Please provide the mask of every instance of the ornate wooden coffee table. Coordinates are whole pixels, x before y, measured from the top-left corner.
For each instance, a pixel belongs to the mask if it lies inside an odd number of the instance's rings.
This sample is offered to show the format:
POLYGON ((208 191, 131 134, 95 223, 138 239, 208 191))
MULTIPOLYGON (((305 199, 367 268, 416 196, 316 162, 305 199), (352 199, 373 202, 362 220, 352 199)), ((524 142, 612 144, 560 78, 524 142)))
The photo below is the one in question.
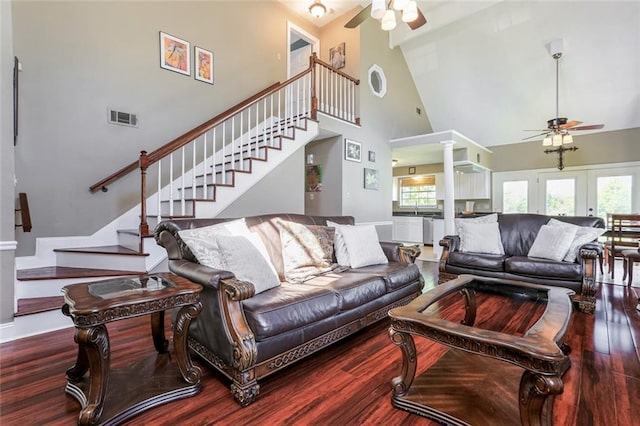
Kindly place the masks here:
POLYGON ((76 329, 74 339, 78 345, 78 353, 75 365, 67 370, 67 384, 65 390, 79 401, 82 406, 78 421, 79 425, 100 424, 117 424, 145 410, 166 402, 194 395, 199 392, 201 370, 192 364, 187 348, 186 341, 189 324, 199 313, 202 307, 200 301, 201 286, 169 273, 134 278, 126 277, 103 281, 68 285, 63 288, 65 303, 62 309, 64 314, 72 318, 76 329), (113 321, 149 314, 151 318, 151 328, 154 345, 158 353, 119 369, 110 369, 110 345, 106 324, 113 321), (168 352, 169 344, 164 335, 164 322, 165 310, 180 307, 173 325, 173 343, 177 367, 172 363, 168 352))
POLYGON ((389 332, 392 342, 403 350, 402 374, 392 380, 393 393, 391 402, 394 406, 450 425, 509 424, 537 425, 550 423, 553 398, 546 398, 563 393, 562 376, 570 365, 569 354, 570 348, 562 342, 572 314, 571 296, 574 292, 566 288, 542 286, 514 281, 462 275, 456 279, 443 284, 417 298, 408 305, 392 309, 389 314, 392 320, 389 332), (474 327, 476 315, 476 292, 497 293, 511 297, 526 297, 547 303, 544 312, 533 326, 520 336, 474 327), (449 351, 423 374, 416 379, 417 357, 413 335, 422 336, 455 349, 449 351), (451 294, 459 292, 463 296, 465 310, 464 318, 460 324, 445 320, 429 307, 451 294), (519 388, 514 387, 519 378, 519 388))

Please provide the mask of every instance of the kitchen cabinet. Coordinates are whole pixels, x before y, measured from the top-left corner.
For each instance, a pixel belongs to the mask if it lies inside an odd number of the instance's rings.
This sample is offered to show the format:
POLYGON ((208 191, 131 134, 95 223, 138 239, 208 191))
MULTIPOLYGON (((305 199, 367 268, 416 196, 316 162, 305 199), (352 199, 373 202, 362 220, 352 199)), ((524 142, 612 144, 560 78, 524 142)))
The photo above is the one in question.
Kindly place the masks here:
POLYGON ((419 216, 394 216, 392 219, 392 240, 399 242, 418 243, 423 244, 423 217, 419 216))
POLYGON ((442 247, 439 245, 439 241, 445 236, 444 227, 444 219, 433 219, 432 224, 433 251, 434 255, 439 259, 442 253, 442 247))

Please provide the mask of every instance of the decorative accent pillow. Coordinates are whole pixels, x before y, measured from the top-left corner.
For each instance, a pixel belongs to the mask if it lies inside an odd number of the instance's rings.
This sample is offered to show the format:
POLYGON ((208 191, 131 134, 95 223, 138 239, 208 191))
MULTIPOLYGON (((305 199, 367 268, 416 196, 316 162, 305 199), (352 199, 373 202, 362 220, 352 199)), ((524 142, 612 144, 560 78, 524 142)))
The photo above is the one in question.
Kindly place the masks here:
POLYGON ((336 259, 339 265, 344 266, 349 266, 350 264, 349 257, 346 245, 343 237, 341 231, 342 228, 347 227, 351 227, 354 225, 349 225, 339 224, 331 221, 327 221, 327 226, 336 228, 334 243, 334 248, 336 259))
POLYGON ((504 249, 501 240, 501 236, 498 222, 486 223, 470 223, 464 222, 460 224, 460 241, 461 239, 460 251, 465 252, 482 253, 504 255, 504 249))
POLYGON ((255 294, 257 294, 281 284, 273 266, 263 258, 262 254, 256 246, 256 244, 263 244, 257 235, 241 236, 221 235, 215 236, 215 241, 219 249, 219 258, 221 262, 221 269, 233 272, 237 279, 253 283, 255 290, 255 294))
POLYGON ((280 229, 284 269, 284 274, 287 281, 301 283, 324 273, 334 270, 339 265, 332 263, 333 257, 333 244, 335 233, 335 228, 313 225, 307 225, 286 221, 277 221, 280 229))
POLYGON ((224 222, 205 227, 183 230, 178 232, 179 236, 189 248, 200 264, 214 268, 219 269, 221 263, 219 256, 218 246, 215 240, 216 235, 249 235, 251 234, 243 218, 242 219, 224 222))
POLYGON ((471 218, 458 218, 454 219, 455 229, 456 235, 460 235, 461 229, 461 225, 464 223, 492 223, 497 222, 498 218, 497 213, 493 213, 488 215, 471 218))
POLYGON ((563 227, 543 225, 540 229, 528 253, 528 257, 534 257, 558 261, 562 261, 566 255, 571 245, 577 230, 569 227, 563 227))
POLYGON ((381 248, 375 226, 371 225, 360 225, 358 226, 344 226, 340 227, 340 232, 344 241, 348 253, 349 265, 353 268, 363 267, 365 266, 388 263, 388 259, 381 248))
POLYGON ((563 261, 568 262, 575 262, 579 253, 578 250, 584 244, 594 241, 603 234, 606 230, 603 228, 585 227, 565 222, 552 218, 546 224, 550 226, 572 228, 576 229, 576 234, 565 257, 564 257, 563 261))

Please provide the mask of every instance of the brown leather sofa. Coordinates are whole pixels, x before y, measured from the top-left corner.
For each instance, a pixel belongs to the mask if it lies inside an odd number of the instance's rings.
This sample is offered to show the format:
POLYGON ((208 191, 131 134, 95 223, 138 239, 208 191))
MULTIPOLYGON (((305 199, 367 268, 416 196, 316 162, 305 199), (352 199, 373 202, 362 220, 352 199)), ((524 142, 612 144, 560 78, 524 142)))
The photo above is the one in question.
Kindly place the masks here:
MULTIPOLYGON (((257 294, 252 283, 237 280, 232 272, 213 269, 200 264, 179 235, 178 231, 211 225, 232 219, 179 219, 161 222, 155 229, 155 240, 168 251, 168 268, 174 273, 204 286, 201 296, 203 310, 190 324, 188 343, 191 350, 231 380, 231 393, 242 406, 248 405, 258 396, 259 388, 257 381, 373 323, 386 318, 389 309, 407 303, 421 293, 424 281, 418 267, 413 263, 420 250, 394 243, 380 243, 389 263, 358 268, 332 274, 331 282, 282 283, 278 286, 257 294)), ((276 220, 281 219, 309 225, 326 225, 328 220, 341 224, 354 224, 354 218, 349 216, 327 217, 287 214, 246 217, 245 221, 249 229, 260 236, 282 282, 283 272, 282 250, 276 220)))
POLYGON ((447 281, 461 274, 470 274, 488 277, 512 279, 538 284, 565 287, 576 291, 573 299, 580 311, 593 314, 595 307, 595 284, 596 262, 602 255, 602 245, 594 241, 580 246, 576 262, 568 262, 529 257, 527 255, 541 227, 547 223, 552 217, 558 220, 585 227, 605 228, 603 218, 596 217, 564 216, 550 216, 535 214, 497 214, 501 240, 504 248, 505 255, 460 252, 460 239, 458 235, 445 236, 440 242, 443 250, 439 266, 439 283, 447 281))

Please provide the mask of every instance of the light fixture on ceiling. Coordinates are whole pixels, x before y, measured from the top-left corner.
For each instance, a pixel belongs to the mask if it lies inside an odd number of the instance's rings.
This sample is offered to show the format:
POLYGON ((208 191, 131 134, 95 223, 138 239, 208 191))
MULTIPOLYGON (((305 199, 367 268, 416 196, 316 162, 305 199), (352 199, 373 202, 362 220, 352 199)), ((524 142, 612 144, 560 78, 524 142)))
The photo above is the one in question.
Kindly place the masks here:
POLYGON ((393 159, 392 160, 392 167, 395 167, 397 165, 398 161, 399 160, 393 159))
POLYGON ((309 9, 309 13, 316 18, 321 18, 327 11, 326 6, 320 1, 322 0, 316 0, 310 5, 309 9))
POLYGON ((396 18, 395 11, 401 11, 401 20, 407 23, 416 21, 419 16, 417 4, 416 0, 394 0, 388 3, 390 7, 387 9, 387 0, 372 0, 370 16, 381 21, 381 28, 385 31, 392 31, 396 26, 396 18))

